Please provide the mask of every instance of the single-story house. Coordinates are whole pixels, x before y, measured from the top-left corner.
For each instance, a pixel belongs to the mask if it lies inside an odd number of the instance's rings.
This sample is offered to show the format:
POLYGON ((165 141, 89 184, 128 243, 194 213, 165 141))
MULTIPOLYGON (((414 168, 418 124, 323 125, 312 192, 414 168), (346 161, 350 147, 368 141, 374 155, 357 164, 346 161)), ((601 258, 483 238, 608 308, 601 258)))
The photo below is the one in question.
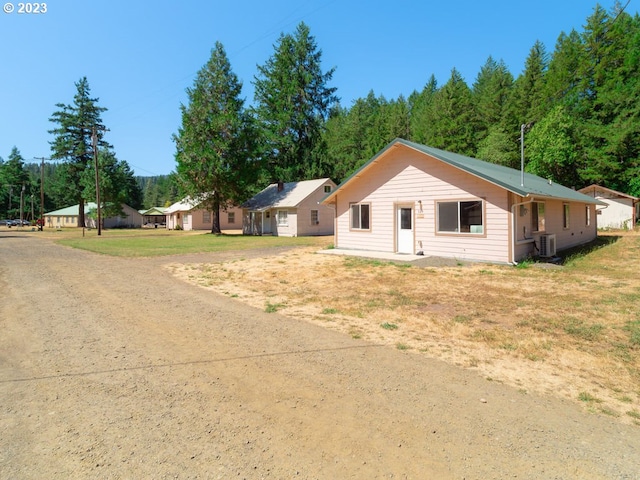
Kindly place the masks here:
MULTIPOLYGON (((166 208, 165 212, 166 222, 166 228, 170 230, 176 229, 189 230, 207 230, 211 231, 213 224, 213 214, 211 211, 201 207, 201 201, 190 197, 187 197, 166 208)), ((242 209, 238 207, 231 207, 220 212, 220 226, 221 230, 241 230, 242 209)))
POLYGON ((152 207, 148 209, 140 210, 139 209, 139 213, 143 216, 143 226, 149 228, 156 228, 160 226, 164 227, 166 223, 166 207, 152 207))
POLYGON ((250 235, 301 236, 324 235, 332 235, 334 231, 334 209, 329 206, 320 204, 321 200, 336 188, 336 184, 328 178, 285 183, 281 182, 271 184, 242 205, 243 213, 243 234, 250 235))
POLYGON ((597 185, 591 185, 578 191, 603 202, 606 206, 597 209, 597 227, 603 229, 632 229, 640 219, 640 199, 633 196, 597 185))
POLYGON ((501 263, 515 263, 531 256, 554 256, 556 251, 590 242, 597 237, 595 207, 603 204, 598 200, 534 175, 510 168, 400 139, 395 139, 324 198, 323 204, 333 206, 336 211, 334 242, 336 248, 422 255, 501 263))
MULTIPOLYGON (((45 226, 51 228, 79 227, 78 221, 79 217, 79 204, 74 205, 50 212, 44 214, 45 226)), ((106 217, 102 217, 102 224, 104 228, 141 228, 144 217, 136 210, 126 204, 121 204, 122 216, 106 217)), ((94 202, 86 202, 84 205, 85 221, 85 227, 90 228, 97 228, 96 220, 89 216, 91 212, 97 210, 97 204, 94 202)))

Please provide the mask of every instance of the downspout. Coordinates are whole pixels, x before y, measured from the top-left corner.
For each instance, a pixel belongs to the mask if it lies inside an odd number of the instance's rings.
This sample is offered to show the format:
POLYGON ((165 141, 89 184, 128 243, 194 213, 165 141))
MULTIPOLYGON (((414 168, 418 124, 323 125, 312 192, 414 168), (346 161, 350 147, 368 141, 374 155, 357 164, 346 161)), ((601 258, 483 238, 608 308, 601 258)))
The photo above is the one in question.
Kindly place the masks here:
POLYGON ((534 198, 530 198, 528 201, 524 202, 515 203, 511 206, 512 224, 512 231, 511 254, 511 259, 512 259, 511 263, 515 266, 519 263, 515 261, 515 251, 517 234, 516 227, 516 214, 515 209, 520 206, 530 204, 534 202, 534 198))

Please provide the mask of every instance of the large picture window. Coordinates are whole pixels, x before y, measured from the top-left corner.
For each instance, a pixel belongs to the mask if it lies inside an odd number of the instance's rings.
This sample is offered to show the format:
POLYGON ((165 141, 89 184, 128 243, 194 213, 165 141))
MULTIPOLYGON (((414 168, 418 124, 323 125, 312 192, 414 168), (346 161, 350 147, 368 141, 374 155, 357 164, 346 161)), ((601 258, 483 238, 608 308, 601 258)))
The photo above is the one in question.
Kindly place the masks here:
POLYGON ((438 223, 436 231, 444 233, 459 233, 484 234, 484 225, 483 202, 475 200, 472 201, 437 202, 438 223))
POLYGON ((351 217, 350 221, 351 229, 360 230, 370 230, 370 204, 352 204, 350 208, 350 215, 351 217))

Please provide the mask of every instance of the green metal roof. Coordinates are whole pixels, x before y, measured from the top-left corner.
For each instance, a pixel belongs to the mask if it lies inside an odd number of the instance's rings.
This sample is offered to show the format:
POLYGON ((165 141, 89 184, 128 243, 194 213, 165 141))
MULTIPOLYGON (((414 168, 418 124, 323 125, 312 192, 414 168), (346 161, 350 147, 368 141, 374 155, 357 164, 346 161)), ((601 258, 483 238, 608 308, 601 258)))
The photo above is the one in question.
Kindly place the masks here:
POLYGON ((164 215, 166 210, 166 207, 152 207, 146 210, 139 210, 139 213, 143 215, 164 215))
POLYGON ((399 146, 407 147, 428 155, 452 166, 523 197, 547 198, 580 202, 581 203, 602 205, 602 203, 594 198, 535 175, 525 172, 523 183, 521 171, 515 169, 427 146, 398 138, 388 145, 338 186, 336 190, 325 197, 323 203, 333 197, 341 188, 381 159, 390 150, 399 146))
MULTIPOLYGON (((71 206, 50 212, 45 213, 44 215, 49 216, 77 216, 79 213, 79 205, 77 204, 72 206, 71 206)), ((84 204, 85 215, 89 213, 91 209, 96 209, 98 205, 94 202, 88 202, 84 204)))

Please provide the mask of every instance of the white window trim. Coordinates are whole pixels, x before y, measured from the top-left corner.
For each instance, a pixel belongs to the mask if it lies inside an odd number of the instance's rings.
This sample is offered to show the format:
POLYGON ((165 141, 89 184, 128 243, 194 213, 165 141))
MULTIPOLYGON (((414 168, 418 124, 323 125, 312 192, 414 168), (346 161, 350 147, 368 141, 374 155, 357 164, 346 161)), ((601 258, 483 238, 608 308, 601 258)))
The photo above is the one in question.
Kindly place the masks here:
POLYGON ((288 226, 288 210, 278 210, 277 213, 277 225, 280 226, 288 226), (281 222, 281 213, 284 213, 284 217, 283 215, 284 220, 285 221, 281 222))

